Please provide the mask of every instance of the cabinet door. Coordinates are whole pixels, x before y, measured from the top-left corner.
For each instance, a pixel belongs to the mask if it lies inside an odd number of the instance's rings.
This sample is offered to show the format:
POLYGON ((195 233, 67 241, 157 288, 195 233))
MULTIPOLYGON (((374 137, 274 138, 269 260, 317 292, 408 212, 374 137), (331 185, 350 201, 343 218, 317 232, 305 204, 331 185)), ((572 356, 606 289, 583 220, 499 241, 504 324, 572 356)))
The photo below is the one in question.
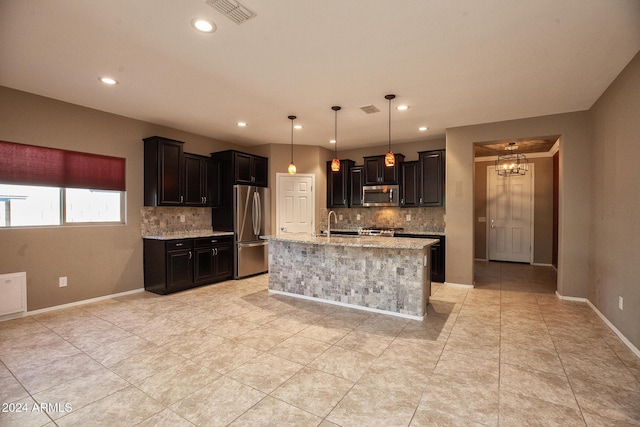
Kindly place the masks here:
POLYGON ((253 181, 254 185, 258 186, 267 187, 268 183, 268 159, 266 158, 255 156, 257 157, 253 157, 253 181))
POLYGON ((444 247, 439 243, 431 246, 431 280, 435 282, 443 283, 445 275, 444 274, 444 247))
POLYGON ((194 249, 194 282, 199 283, 205 282, 213 280, 214 275, 215 249, 211 245, 210 247, 198 247, 194 249))
POLYGON ((167 259, 166 264, 167 269, 166 272, 166 284, 167 288, 188 286, 193 284, 193 255, 192 250, 186 250, 181 250, 167 251, 166 255, 167 259))
POLYGON ((159 181, 159 196, 158 205, 177 205, 184 203, 183 188, 183 147, 181 143, 175 143, 168 141, 164 141, 158 144, 159 156, 159 181))
POLYGON ((349 186, 350 184, 350 207, 362 206, 363 200, 362 190, 364 181, 364 168, 360 166, 351 168, 350 173, 349 186))
POLYGON ((214 268, 213 274, 216 280, 219 280, 231 278, 233 274, 233 252, 231 244, 222 244, 215 247, 214 268))
POLYGON ((443 206, 444 180, 444 150, 436 150, 438 151, 422 152, 419 154, 420 158, 421 174, 421 194, 420 205, 428 207, 443 206))
POLYGON ((381 183, 382 178, 381 165, 382 164, 379 158, 364 158, 365 185, 375 185, 381 183))
POLYGON ((419 161, 403 162, 401 166, 402 172, 400 207, 415 207, 419 206, 419 161))
POLYGON ((203 170, 205 166, 203 160, 198 156, 186 154, 184 156, 185 181, 184 204, 192 206, 200 206, 204 205, 204 182, 203 176, 207 172, 203 170))
POLYGON ((212 159, 207 165, 207 203, 209 206, 216 207, 222 206, 222 182, 223 184, 222 168, 219 161, 212 159))
POLYGON ((238 184, 252 184, 254 177, 252 167, 252 156, 247 154, 241 153, 234 153, 234 165, 235 169, 234 174, 234 181, 238 184))
POLYGON ((347 182, 348 180, 350 164, 346 161, 341 161, 341 166, 340 171, 336 172, 331 170, 331 162, 327 161, 327 208, 344 208, 348 207, 349 197, 349 187, 347 182))

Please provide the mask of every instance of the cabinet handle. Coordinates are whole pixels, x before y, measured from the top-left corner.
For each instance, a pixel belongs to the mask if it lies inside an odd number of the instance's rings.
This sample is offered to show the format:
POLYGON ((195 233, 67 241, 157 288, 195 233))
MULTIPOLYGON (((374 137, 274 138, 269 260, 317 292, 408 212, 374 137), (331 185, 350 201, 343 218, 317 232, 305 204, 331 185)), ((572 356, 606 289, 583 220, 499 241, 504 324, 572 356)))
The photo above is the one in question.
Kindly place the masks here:
POLYGON ((419 199, 419 203, 422 204, 423 203, 423 199, 421 196, 419 199))
POLYGON ((215 254, 217 257, 218 253, 218 248, 215 248, 215 254))
POLYGON ((215 248, 213 248, 211 249, 212 253, 212 256, 215 256, 215 248))
POLYGON ((192 259, 192 253, 193 252, 189 251, 189 259, 192 259))
POLYGON ((216 243, 219 242, 215 239, 212 239, 211 242, 212 243, 216 243))
POLYGON ((205 205, 207 201, 207 197, 205 195, 203 198, 203 202, 205 205))
POLYGON ((180 196, 180 203, 183 203, 184 197, 185 196, 180 196))
POLYGON ((401 205, 404 205, 404 199, 402 198, 400 202, 401 205))
POLYGON ((179 247, 183 246, 183 243, 176 243, 176 246, 179 247))

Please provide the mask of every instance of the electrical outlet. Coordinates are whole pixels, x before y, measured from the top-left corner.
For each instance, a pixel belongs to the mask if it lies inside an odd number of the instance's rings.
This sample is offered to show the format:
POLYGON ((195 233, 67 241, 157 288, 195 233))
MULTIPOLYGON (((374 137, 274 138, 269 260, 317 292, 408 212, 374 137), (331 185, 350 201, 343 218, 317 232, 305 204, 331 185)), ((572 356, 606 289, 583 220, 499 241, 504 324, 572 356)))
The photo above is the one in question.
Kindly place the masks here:
POLYGON ((405 218, 407 222, 410 222, 411 220, 411 214, 406 214, 406 217, 405 218))
POLYGON ((357 214, 356 217, 357 220, 361 220, 361 214, 357 214))
POLYGON ((622 310, 623 310, 623 297, 621 296, 619 296, 619 309, 622 310))
POLYGON ((180 222, 183 223, 185 222, 185 215, 180 215, 180 222))
POLYGON ((338 220, 342 221, 343 219, 343 215, 341 214, 338 215, 338 220))
POLYGON ((61 276, 63 277, 59 277, 59 287, 66 287, 67 285, 67 276, 61 276))

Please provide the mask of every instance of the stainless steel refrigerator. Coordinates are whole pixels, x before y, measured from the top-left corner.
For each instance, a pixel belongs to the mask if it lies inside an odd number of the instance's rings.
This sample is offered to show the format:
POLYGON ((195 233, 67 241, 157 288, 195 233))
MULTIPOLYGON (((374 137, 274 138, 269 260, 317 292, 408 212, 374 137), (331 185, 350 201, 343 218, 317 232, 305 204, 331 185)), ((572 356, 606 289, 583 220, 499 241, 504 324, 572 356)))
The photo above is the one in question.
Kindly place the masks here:
POLYGON ((259 239, 259 236, 271 234, 270 211, 270 190, 267 188, 242 185, 234 185, 233 190, 235 253, 235 270, 234 275, 236 279, 268 271, 268 241, 259 239))

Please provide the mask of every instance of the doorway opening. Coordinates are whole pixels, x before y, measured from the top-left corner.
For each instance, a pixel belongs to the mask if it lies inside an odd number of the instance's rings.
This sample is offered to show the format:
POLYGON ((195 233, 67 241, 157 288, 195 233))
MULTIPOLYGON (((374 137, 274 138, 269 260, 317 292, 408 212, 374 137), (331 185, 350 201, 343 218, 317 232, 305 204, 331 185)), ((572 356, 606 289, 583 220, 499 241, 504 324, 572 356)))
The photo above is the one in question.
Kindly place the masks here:
POLYGON ((520 263, 524 265, 557 268, 558 228, 558 196, 560 135, 480 142, 474 143, 474 275, 480 284, 483 263, 520 263), (495 169, 495 162, 512 141, 516 143, 518 153, 526 155, 530 169, 523 175, 500 177, 495 169))

